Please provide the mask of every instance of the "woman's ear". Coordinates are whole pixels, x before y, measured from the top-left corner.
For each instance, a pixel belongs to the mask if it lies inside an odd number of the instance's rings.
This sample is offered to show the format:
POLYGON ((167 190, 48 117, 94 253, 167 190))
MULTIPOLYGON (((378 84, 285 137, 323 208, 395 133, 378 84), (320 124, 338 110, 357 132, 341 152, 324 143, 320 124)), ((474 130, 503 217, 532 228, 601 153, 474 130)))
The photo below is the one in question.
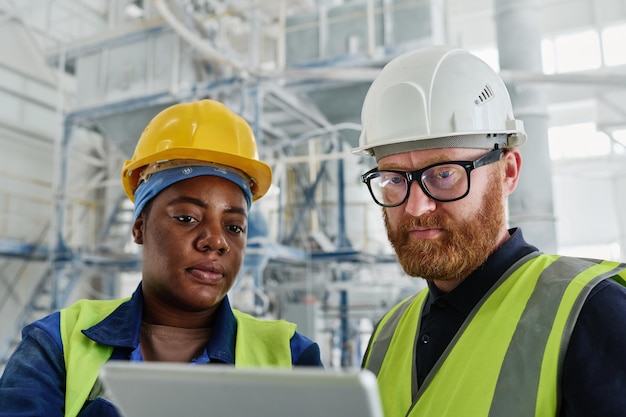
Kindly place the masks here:
POLYGON ((137 218, 134 223, 132 229, 132 233, 134 241, 137 244, 143 244, 144 226, 145 224, 144 219, 144 215, 142 212, 137 218))

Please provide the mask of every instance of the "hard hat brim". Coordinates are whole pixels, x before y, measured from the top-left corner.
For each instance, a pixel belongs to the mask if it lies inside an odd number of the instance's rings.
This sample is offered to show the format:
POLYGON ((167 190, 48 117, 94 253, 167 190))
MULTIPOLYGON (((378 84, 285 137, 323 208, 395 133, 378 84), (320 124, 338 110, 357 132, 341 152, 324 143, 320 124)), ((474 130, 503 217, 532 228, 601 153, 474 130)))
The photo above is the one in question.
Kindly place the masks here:
MULTIPOLYGON (((400 137, 386 140, 382 140, 363 146, 356 147, 352 149, 352 153, 356 155, 371 156, 377 155, 376 149, 391 148, 396 148, 398 152, 384 152, 387 154, 404 152, 423 149, 454 148, 469 148, 492 149, 496 144, 502 148, 518 147, 523 145, 526 141, 526 136, 525 132, 518 130, 504 130, 500 132, 460 132, 452 134, 424 135, 409 137, 400 137)), ((360 139, 360 143, 365 142, 360 139)))
POLYGON ((227 153, 193 148, 176 148, 162 151, 134 161, 126 161, 122 171, 122 181, 125 192, 131 201, 134 201, 134 194, 138 184, 141 168, 155 161, 160 161, 180 159, 192 159, 211 162, 232 167, 243 172, 250 177, 253 196, 252 200, 255 201, 264 196, 270 188, 272 181, 272 171, 270 166, 263 162, 227 153))

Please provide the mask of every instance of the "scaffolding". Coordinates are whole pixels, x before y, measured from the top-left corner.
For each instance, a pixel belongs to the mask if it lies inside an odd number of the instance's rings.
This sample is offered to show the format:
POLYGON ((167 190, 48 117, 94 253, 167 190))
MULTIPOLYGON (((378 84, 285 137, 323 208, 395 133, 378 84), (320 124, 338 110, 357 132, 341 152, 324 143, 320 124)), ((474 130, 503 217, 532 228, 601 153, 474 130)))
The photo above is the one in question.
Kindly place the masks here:
POLYGON ((152 1, 139 22, 72 46, 65 46, 48 58, 52 65, 73 72, 77 83, 72 111, 63 113, 62 132, 55 144, 56 164, 50 206, 53 212, 39 240, 1 243, 2 256, 27 262, 39 260, 41 269, 29 295, 24 298, 15 328, 5 338, 0 358, 4 363, 18 340, 20 326, 68 304, 80 282, 97 275, 99 296, 119 297, 119 275, 140 270, 141 253, 129 249, 130 209, 120 186, 114 187, 109 178, 117 178, 121 159, 105 162, 98 170, 109 174, 93 182, 94 198, 97 203, 88 219, 96 222, 93 240, 71 238, 71 228, 80 224, 76 213, 69 213, 71 193, 67 185, 76 132, 97 133, 123 157, 129 158, 143 127, 160 110, 174 103, 206 98, 218 99, 247 119, 255 131, 261 157, 273 167, 275 182, 252 222, 245 263, 231 295, 235 306, 260 316, 288 318, 298 322, 326 350, 326 363, 331 366, 352 366, 359 360, 361 340, 371 329, 362 320, 374 321, 411 283, 396 279, 400 273, 380 228, 372 230, 372 216, 380 218, 357 179, 369 161, 356 159, 349 151, 358 140, 360 104, 371 81, 383 64, 404 50, 436 42, 444 19, 436 1, 370 0, 336 6, 320 6, 301 13, 287 15, 287 2, 281 0, 272 30, 268 29, 263 7, 232 8, 207 14, 194 9, 180 10, 167 1, 152 1), (361 286, 374 284, 370 271, 379 269, 395 280, 379 279, 374 287, 386 286, 365 304, 360 298, 361 286))

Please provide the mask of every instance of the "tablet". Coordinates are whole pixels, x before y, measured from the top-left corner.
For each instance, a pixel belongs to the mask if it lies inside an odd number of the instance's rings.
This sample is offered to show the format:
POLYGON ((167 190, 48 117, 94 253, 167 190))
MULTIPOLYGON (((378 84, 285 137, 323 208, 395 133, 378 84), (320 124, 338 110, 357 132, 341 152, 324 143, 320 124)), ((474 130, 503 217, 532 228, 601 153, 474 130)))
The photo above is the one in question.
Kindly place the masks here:
POLYGON ((100 378, 107 390, 108 395, 120 410, 124 417, 183 417, 204 416, 237 417, 383 417, 376 377, 369 371, 360 369, 334 370, 307 367, 290 369, 266 368, 237 368, 225 365, 201 365, 155 362, 135 363, 124 361, 110 361, 100 370, 100 378))

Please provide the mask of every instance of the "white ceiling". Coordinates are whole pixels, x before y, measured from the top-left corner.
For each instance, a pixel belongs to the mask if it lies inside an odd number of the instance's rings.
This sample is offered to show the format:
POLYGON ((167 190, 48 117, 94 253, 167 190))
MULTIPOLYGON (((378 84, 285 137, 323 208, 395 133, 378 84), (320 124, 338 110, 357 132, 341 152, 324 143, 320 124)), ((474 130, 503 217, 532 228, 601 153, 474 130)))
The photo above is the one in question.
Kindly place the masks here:
MULTIPOLYGON (((24 22, 29 28, 44 52, 69 43, 78 42, 124 25, 132 19, 123 13, 134 3, 144 4, 144 8, 151 17, 158 16, 153 0, 0 0, 0 11, 4 11, 3 20, 14 17, 24 22)), ((595 28, 607 25, 613 22, 626 20, 626 0, 543 0, 536 2, 541 18, 540 27, 543 34, 547 36, 585 27, 595 28)), ((342 3, 356 3, 362 0, 186 0, 180 1, 164 0, 172 8, 178 7, 187 11, 195 5, 196 17, 207 19, 229 15, 234 18, 228 22, 237 23, 235 17, 242 19, 249 17, 253 11, 258 11, 264 26, 269 29, 276 24, 281 13, 288 15, 314 10, 320 5, 332 6, 342 3)), ((446 42, 457 44, 471 49, 495 45, 495 23, 494 6, 499 0, 416 0, 416 2, 431 1, 443 10, 446 16, 446 42)))
MULTIPOLYGON (((258 17, 267 37, 277 37, 280 14, 289 15, 314 10, 321 5, 332 6, 342 3, 357 3, 365 0, 113 0, 0 0, 0 11, 4 11, 0 24, 16 19, 23 21, 45 56, 50 57, 60 50, 91 42, 96 39, 142 21, 132 18, 126 11, 135 3, 142 5, 145 13, 143 21, 146 25, 161 18, 155 6, 159 3, 168 4, 171 10, 195 11, 192 15, 197 22, 210 23, 212 19, 228 26, 229 42, 237 42, 238 26, 250 26, 249 18, 258 17)), ((528 74, 525 79, 516 74, 513 82, 543 84, 554 110, 554 122, 559 123, 581 112, 572 111, 571 102, 581 102, 581 108, 586 108, 590 99, 597 102, 597 123, 610 129, 626 127, 626 94, 621 86, 626 86, 626 71, 621 67, 581 73, 547 77, 540 74, 528 74)), ((616 22, 626 22, 626 0, 542 0, 536 2, 541 20, 539 26, 544 36, 553 36, 584 28, 601 28, 616 22)), ((496 38, 494 5, 514 3, 495 0, 415 0, 430 1, 443 8, 445 15, 445 41, 475 50, 496 47, 496 38)), ((382 4, 381 0, 375 0, 375 4, 382 4)), ((242 42, 248 42, 243 35, 242 42)))

